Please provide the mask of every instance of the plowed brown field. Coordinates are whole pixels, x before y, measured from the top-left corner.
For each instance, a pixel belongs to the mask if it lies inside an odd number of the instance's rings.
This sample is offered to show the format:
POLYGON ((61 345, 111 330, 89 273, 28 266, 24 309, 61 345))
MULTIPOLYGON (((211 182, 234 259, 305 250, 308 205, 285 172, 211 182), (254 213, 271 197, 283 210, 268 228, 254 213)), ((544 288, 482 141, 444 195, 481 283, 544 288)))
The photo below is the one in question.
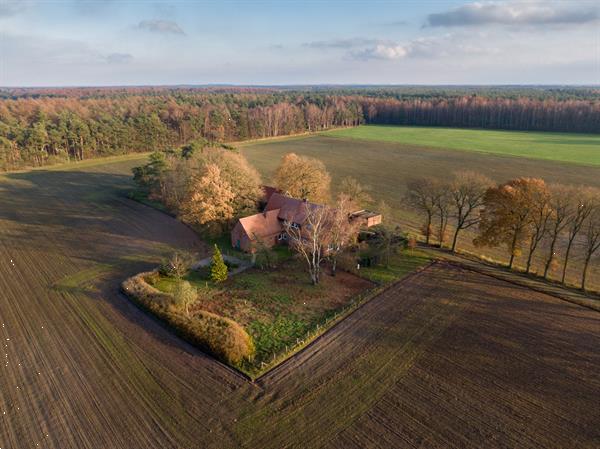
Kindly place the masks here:
POLYGON ((0 449, 11 448, 208 448, 358 447, 600 447, 600 313, 448 264, 438 263, 386 290, 293 358, 253 384, 175 337, 169 330, 130 303, 117 291, 120 279, 156 264, 156 259, 172 248, 205 248, 189 229, 163 214, 125 199, 124 190, 129 187, 129 170, 136 160, 69 170, 36 171, 0 177, 0 342, 3 348, 0 369, 0 449))

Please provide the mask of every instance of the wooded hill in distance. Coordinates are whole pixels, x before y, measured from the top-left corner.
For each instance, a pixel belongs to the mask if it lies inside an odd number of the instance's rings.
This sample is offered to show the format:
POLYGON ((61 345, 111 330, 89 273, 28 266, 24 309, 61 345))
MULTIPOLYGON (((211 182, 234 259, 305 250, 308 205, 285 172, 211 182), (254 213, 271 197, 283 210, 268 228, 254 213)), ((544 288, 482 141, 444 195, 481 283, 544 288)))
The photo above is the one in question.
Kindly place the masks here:
POLYGON ((272 137, 324 130, 335 127, 375 124, 459 127, 471 128, 600 133, 600 89, 591 87, 492 87, 341 86, 275 87, 181 87, 12 88, 0 89, 0 171, 29 166, 39 166, 65 161, 135 152, 162 150, 200 139, 223 142, 272 137))

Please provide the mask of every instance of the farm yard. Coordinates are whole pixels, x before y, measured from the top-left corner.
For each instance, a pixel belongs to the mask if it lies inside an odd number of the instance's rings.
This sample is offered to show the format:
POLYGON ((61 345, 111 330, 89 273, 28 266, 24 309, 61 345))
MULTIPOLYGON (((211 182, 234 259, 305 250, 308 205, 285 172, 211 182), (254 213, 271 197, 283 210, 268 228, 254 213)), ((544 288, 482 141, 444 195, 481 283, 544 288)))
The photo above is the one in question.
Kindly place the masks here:
MULTIPOLYGON (((414 232, 420 230, 422 222, 416 213, 408 207, 404 199, 407 183, 423 177, 449 180, 453 172, 468 170, 483 174, 500 183, 516 177, 540 177, 548 183, 600 187, 600 168, 593 165, 598 151, 597 138, 556 133, 529 133, 505 131, 445 130, 444 129, 367 126, 326 132, 319 135, 253 142, 241 144, 242 152, 253 165, 259 168, 264 179, 270 179, 281 157, 290 152, 320 159, 325 164, 333 179, 332 186, 338 185, 341 179, 350 176, 371 187, 371 195, 375 201, 384 200, 392 209, 392 218, 405 229, 414 232), (586 151, 586 164, 566 163, 560 161, 508 156, 502 149, 512 148, 515 141, 522 156, 528 153, 527 148, 537 140, 545 154, 555 154, 555 150, 568 147, 573 142, 580 144, 586 151), (492 136, 487 153, 477 150, 489 132, 492 136), (449 133, 461 138, 448 140, 450 149, 460 147, 466 151, 440 148, 449 133), (432 146, 419 146, 411 144, 423 136, 423 142, 430 142, 432 146)), ((475 248, 472 243, 474 232, 464 232, 459 241, 459 249, 506 264, 509 258, 505 248, 475 248)), ((582 260, 574 257, 567 273, 567 282, 577 285, 580 279, 582 260)), ((592 289, 600 290, 600 264, 596 263, 591 267, 589 283, 592 289)), ((533 272, 543 272, 542 249, 533 262, 533 272)), ((518 267, 524 267, 526 258, 525 253, 515 261, 518 267)), ((560 267, 555 267, 550 274, 555 279, 560 277, 560 267)), ((561 154, 570 154, 564 148, 561 154)), ((561 246, 558 252, 565 251, 561 246)))
MULTIPOLYGON (((165 255, 177 249, 208 255, 209 249, 190 229, 169 216, 126 198, 131 185, 130 169, 145 159, 125 158, 0 176, 0 337, 6 353, 0 369, 0 448, 42 447, 55 449, 110 447, 144 448, 247 447, 480 447, 488 445, 511 447, 594 447, 600 445, 597 368, 600 364, 600 315, 596 312, 441 261, 390 286, 295 356, 253 383, 176 337, 168 328, 126 299, 118 290, 122 278, 155 267, 165 255)), ((280 145, 306 145, 310 141, 335 176, 351 174, 351 164, 367 166, 393 147, 369 148, 372 158, 354 159, 336 171, 333 156, 355 151, 351 139, 332 147, 330 136, 256 145, 245 153, 253 160, 280 145)), ((518 170, 538 169, 536 174, 567 178, 574 182, 596 182, 593 170, 583 167, 560 174, 556 166, 537 161, 529 167, 526 159, 518 170)), ((407 169, 419 166, 415 159, 430 160, 430 168, 441 174, 443 158, 451 166, 462 163, 455 154, 408 148, 407 169)), ((373 172, 364 181, 374 187, 374 196, 387 194, 398 201, 403 182, 393 182, 386 191, 373 172)), ((502 179, 511 173, 502 158, 485 162, 476 154, 470 164, 493 166, 502 179)))

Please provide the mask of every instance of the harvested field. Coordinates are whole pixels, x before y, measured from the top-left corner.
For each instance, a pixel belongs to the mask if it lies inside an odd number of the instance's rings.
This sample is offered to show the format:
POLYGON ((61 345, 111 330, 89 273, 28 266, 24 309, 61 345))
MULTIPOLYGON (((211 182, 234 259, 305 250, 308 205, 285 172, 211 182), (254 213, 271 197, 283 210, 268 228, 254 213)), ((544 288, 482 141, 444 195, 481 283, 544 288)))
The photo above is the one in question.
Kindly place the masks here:
MULTIPOLYGON (((248 160, 259 169, 266 180, 270 179, 283 155, 290 152, 317 158, 323 161, 332 176, 332 186, 339 185, 340 180, 349 175, 372 188, 372 196, 376 201, 383 200, 394 209, 394 219, 406 229, 416 231, 422 227, 421 219, 407 207, 403 200, 407 182, 425 176, 447 179, 456 171, 469 170, 485 174, 499 183, 517 177, 542 177, 546 182, 600 187, 600 167, 500 155, 412 145, 402 143, 335 137, 330 133, 320 135, 243 144, 241 148, 248 160)), ((474 232, 466 232, 459 238, 459 248, 503 262, 508 262, 508 252, 503 248, 475 248, 472 242, 474 232)), ((582 262, 581 252, 577 252, 571 260, 566 281, 579 286, 582 262)), ((596 257, 590 270, 590 288, 600 290, 600 257, 596 257)), ((543 241, 533 264, 533 271, 543 271, 543 261, 540 256, 549 252, 543 241)), ((560 278, 561 267, 557 266, 552 273, 554 278, 560 278)), ((525 267, 526 255, 517 259, 517 265, 525 267)), ((499 135, 513 136, 513 132, 495 132, 499 135)), ((562 245, 556 252, 560 255, 564 253, 562 245)), ((550 139, 561 134, 548 133, 550 139)), ((510 146, 512 141, 507 138, 506 147, 510 146)), ((352 129, 339 131, 352 134, 352 129)), ((369 131, 380 127, 365 127, 369 131)), ((497 139, 493 144, 500 145, 497 139)))
POLYGON ((117 448, 424 447, 596 447, 600 445, 600 382, 597 375, 600 364, 600 313, 448 264, 438 263, 386 290, 293 358, 253 384, 182 341, 119 293, 119 283, 126 277, 154 266, 159 257, 174 248, 206 249, 189 229, 167 216, 126 199, 124 189, 128 188, 130 161, 68 170, 37 171, 3 176, 0 183, 0 336, 6 355, 0 369, 0 447, 7 449, 37 447, 58 449, 117 448))

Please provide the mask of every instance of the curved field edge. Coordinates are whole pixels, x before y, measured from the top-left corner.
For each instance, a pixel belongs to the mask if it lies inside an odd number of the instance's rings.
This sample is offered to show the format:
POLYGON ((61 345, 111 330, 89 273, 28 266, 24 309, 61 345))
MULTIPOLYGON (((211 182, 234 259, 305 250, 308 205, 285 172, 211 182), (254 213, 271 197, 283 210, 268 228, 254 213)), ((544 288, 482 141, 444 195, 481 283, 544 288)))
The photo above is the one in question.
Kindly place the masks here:
POLYGON ((357 127, 323 132, 322 135, 331 137, 404 144, 420 147, 472 152, 530 159, 536 159, 591 166, 600 166, 600 135, 550 132, 538 132, 470 129, 379 125, 364 125, 357 127))

